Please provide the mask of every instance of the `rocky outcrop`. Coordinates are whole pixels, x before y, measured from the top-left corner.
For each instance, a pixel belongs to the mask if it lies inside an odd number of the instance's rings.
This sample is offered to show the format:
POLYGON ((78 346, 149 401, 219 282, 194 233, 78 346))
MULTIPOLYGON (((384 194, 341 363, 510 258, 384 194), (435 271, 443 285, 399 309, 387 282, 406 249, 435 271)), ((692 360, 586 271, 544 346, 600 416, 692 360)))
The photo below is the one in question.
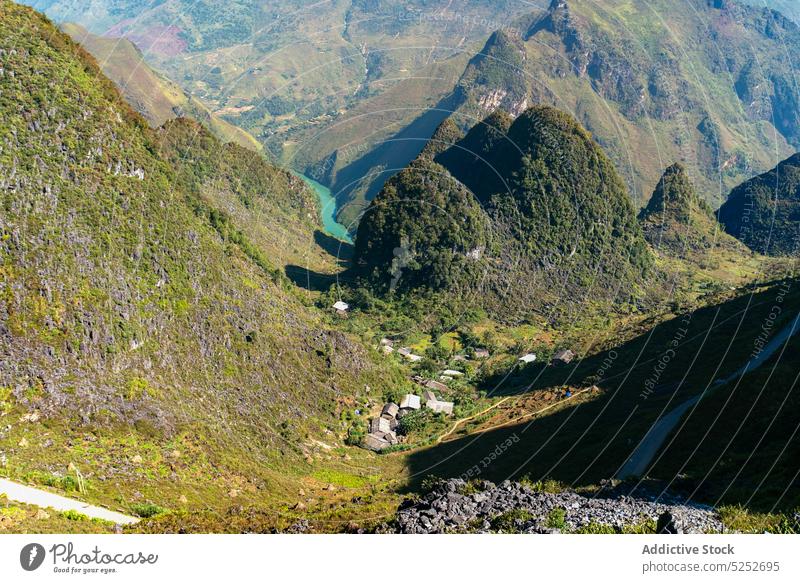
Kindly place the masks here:
POLYGON ((441 483, 421 499, 404 503, 397 512, 395 530, 399 533, 417 534, 455 532, 512 532, 535 533, 569 532, 591 524, 614 527, 617 531, 652 520, 670 523, 670 529, 683 533, 722 532, 723 526, 716 512, 710 508, 691 504, 682 504, 672 499, 654 501, 645 497, 634 497, 621 490, 602 491, 593 497, 570 491, 557 493, 537 492, 519 483, 506 481, 496 485, 488 481, 468 483, 460 479, 452 479, 441 483))

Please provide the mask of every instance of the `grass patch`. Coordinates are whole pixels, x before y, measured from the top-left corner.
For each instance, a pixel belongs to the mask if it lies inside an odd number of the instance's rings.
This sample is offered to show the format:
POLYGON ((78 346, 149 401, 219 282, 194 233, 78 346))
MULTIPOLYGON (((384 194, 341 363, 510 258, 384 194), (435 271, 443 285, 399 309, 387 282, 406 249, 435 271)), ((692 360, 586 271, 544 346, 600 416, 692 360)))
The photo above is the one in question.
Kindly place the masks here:
POLYGON ((492 530, 499 531, 506 533, 519 533, 523 523, 528 522, 534 519, 534 515, 528 510, 517 508, 501 514, 493 518, 490 522, 492 530))
POLYGON ((567 490, 567 487, 562 483, 556 480, 551 479, 541 480, 533 480, 527 476, 520 480, 521 485, 536 493, 549 493, 554 494, 563 492, 567 490))
POLYGON ((69 510, 61 512, 61 516, 68 520, 75 521, 88 521, 90 520, 88 516, 75 510, 69 510))
POLYGON ((152 503, 139 503, 131 505, 131 511, 133 514, 142 518, 150 518, 168 512, 167 509, 152 503))
POLYGON ((562 508, 553 508, 548 515, 545 523, 548 528, 553 528, 563 530, 566 526, 566 511, 562 508))
POLYGON ((768 533, 777 534, 800 534, 800 525, 797 520, 783 514, 761 513, 751 513, 741 505, 721 506, 718 511, 723 524, 726 529, 731 531, 748 534, 768 533))
POLYGON ((357 488, 365 486, 368 482, 368 479, 357 475, 331 469, 317 470, 311 477, 321 482, 325 482, 337 486, 345 488, 357 488))
POLYGON ((610 525, 606 525, 593 522, 573 530, 574 534, 619 534, 619 530, 610 525))

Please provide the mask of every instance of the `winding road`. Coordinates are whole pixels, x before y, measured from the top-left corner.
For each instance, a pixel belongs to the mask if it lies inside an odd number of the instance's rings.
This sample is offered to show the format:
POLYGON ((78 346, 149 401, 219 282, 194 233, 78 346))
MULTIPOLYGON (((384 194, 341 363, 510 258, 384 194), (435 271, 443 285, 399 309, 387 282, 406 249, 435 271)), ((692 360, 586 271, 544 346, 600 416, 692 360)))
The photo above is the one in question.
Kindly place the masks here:
POLYGON ((645 472, 667 438, 688 409, 720 387, 757 368, 765 362, 790 338, 800 331, 800 313, 795 318, 766 344, 760 352, 748 361, 745 365, 729 376, 723 379, 717 379, 710 388, 682 403, 663 416, 654 424, 616 475, 617 479, 641 476, 645 472))
POLYGON ((4 494, 9 500, 37 506, 43 508, 51 508, 60 512, 73 510, 91 518, 96 518, 119 524, 130 524, 138 522, 139 518, 127 515, 104 508, 62 496, 46 491, 14 482, 0 477, 0 494, 4 494))

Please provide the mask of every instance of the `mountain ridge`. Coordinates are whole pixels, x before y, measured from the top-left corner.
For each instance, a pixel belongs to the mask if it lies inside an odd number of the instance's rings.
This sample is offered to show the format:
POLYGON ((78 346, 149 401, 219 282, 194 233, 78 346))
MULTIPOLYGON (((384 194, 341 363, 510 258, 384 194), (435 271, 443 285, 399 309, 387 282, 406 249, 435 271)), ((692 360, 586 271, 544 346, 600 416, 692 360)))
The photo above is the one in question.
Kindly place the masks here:
MULTIPOLYGON (((392 269, 398 267, 392 249, 406 247, 415 259, 404 266, 405 291, 419 287, 436 290, 466 287, 498 312, 520 313, 546 305, 559 290, 548 289, 545 279, 559 280, 562 294, 577 294, 582 282, 626 282, 626 287, 600 285, 598 296, 614 302, 636 301, 636 290, 653 264, 625 188, 606 156, 571 116, 547 106, 536 106, 527 110, 511 123, 508 115, 495 114, 468 132, 464 138, 437 156, 433 165, 423 156, 401 173, 403 181, 391 181, 368 209, 357 233, 355 259, 367 279, 386 290, 392 269), (426 179, 414 175, 417 170, 434 171, 438 168, 454 183, 468 187, 446 210, 453 217, 483 217, 491 236, 468 239, 470 244, 453 246, 450 242, 461 227, 438 222, 420 229, 421 213, 400 213, 397 207, 421 204, 428 190, 436 192, 441 189, 415 184, 426 179), (454 270, 449 280, 434 279, 417 263, 429 261, 447 250, 463 258, 471 268, 454 270)), ((465 232, 478 234, 473 226, 465 232)), ((433 262, 433 271, 443 270, 433 262)))
POLYGON ((306 432, 339 429, 339 410, 369 384, 378 390, 397 381, 396 375, 355 337, 339 331, 288 282, 262 231, 246 232, 248 209, 272 210, 304 232, 283 231, 286 241, 313 241, 317 212, 300 222, 314 200, 299 179, 268 165, 259 155, 232 145, 224 146, 194 121, 174 121, 158 134, 126 103, 89 54, 37 12, 0 0, 0 56, 3 62, 0 144, 0 412, 10 424, 4 431, 4 475, 28 481, 59 480, 68 464, 80 467, 94 501, 116 507, 150 501, 190 509, 245 501, 277 504, 297 475, 310 472, 306 432), (181 160, 188 142, 191 158, 181 160))

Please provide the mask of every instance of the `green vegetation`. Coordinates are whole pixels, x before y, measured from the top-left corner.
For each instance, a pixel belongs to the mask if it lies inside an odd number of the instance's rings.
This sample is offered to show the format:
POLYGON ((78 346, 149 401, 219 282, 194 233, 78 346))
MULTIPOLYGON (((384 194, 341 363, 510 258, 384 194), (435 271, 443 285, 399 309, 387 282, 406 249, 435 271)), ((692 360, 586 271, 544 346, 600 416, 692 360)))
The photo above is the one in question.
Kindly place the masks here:
POLYGON ((490 520, 492 530, 501 531, 504 533, 519 533, 522 525, 526 522, 532 521, 535 517, 530 511, 518 508, 506 512, 490 520))
MULTIPOLYGON (((762 326, 768 321, 774 334, 792 322, 800 304, 795 278, 755 287, 740 295, 731 292, 711 305, 676 316, 655 317, 615 328, 607 336, 596 331, 591 345, 568 367, 545 367, 539 363, 510 373, 502 367, 481 386, 513 399, 561 392, 566 383, 576 389, 599 385, 600 390, 586 392, 580 401, 554 408, 545 415, 486 431, 477 439, 468 434, 410 454, 408 461, 413 472, 435 464, 440 477, 458 477, 515 434, 521 441, 492 463, 482 476, 491 481, 527 474, 529 480, 558 480, 572 487, 589 486, 608 476, 608 468, 619 468, 659 416, 667 409, 702 392, 716 380, 730 375, 750 359, 761 340, 762 326), (781 308, 778 317, 770 316, 776 305, 781 308)), ((659 478, 665 486, 708 503, 744 504, 752 510, 788 512, 800 505, 791 459, 797 441, 792 424, 796 354, 800 341, 795 337, 781 356, 700 401, 658 463, 647 472, 652 478, 659 478)))
POLYGON ((755 177, 732 190, 727 200, 719 210, 719 218, 729 233, 740 240, 752 250, 769 255, 796 255, 800 246, 800 222, 798 222, 798 213, 800 209, 800 154, 795 154, 770 171, 755 177))
MULTIPOLYGON (((734 284, 748 278, 747 273, 758 266, 759 259, 738 241, 725 232, 708 204, 698 196, 683 164, 675 163, 666 169, 646 207, 641 210, 639 218, 645 237, 665 263, 664 269, 683 282, 676 287, 686 290, 694 286, 713 286, 717 282, 728 282, 734 284)), ((673 301, 682 291, 672 295, 673 301)))
POLYGON ((434 290, 453 288, 465 285, 480 275, 481 262, 470 254, 488 246, 489 227, 485 216, 475 198, 439 165, 426 159, 420 159, 391 179, 377 200, 373 202, 360 223, 354 260, 375 290, 402 292, 424 286, 434 290))
POLYGON ((566 526, 565 517, 566 519, 566 511, 562 508, 555 508, 551 510, 546 519, 545 525, 549 528, 564 529, 566 526))
POLYGON ((89 517, 75 510, 68 510, 60 513, 66 519, 72 521, 90 521, 89 517))
POLYGON ((612 526, 600 524, 593 522, 591 522, 586 525, 580 527, 571 532, 575 534, 617 534, 621 531, 612 526))
POLYGON ((759 534, 763 533, 780 534, 800 534, 800 524, 797 519, 797 510, 793 514, 793 518, 784 514, 768 513, 764 514, 751 512, 739 505, 721 506, 719 511, 722 522, 728 531, 749 534, 759 534))
POLYGON ((367 484, 370 480, 361 476, 337 470, 329 469, 314 471, 313 478, 319 481, 346 488, 354 489, 362 487, 367 484))
MULTIPOLYGON (((760 141, 747 158, 740 148, 771 120, 790 143, 797 136, 792 97, 780 79, 761 79, 737 50, 729 52, 737 100, 702 55, 686 56, 712 98, 680 120, 669 97, 676 92, 697 105, 697 93, 652 25, 633 8, 600 15, 583 0, 555 4, 522 35, 494 33, 480 56, 472 59, 449 101, 414 128, 420 135, 439 126, 417 159, 388 181, 361 223, 353 263, 320 232, 314 196, 300 179, 225 137, 210 114, 148 126, 183 113, 172 110, 183 99, 147 69, 124 87, 120 76, 141 57, 126 41, 115 55, 101 39, 86 37, 86 48, 107 57, 106 70, 149 123, 131 109, 89 55, 34 12, 0 0, 0 36, 15 48, 4 52, 0 139, 0 349, 9 366, 0 367, 0 409, 4 430, 1 474, 141 516, 135 532, 273 532, 307 519, 317 533, 376 526, 432 466, 443 475, 461 475, 513 435, 513 444, 484 471, 487 480, 519 476, 536 493, 596 484, 620 465, 662 412, 738 369, 773 332, 788 324, 800 304, 790 263, 750 254, 723 232, 689 178, 708 187, 708 168, 724 168, 723 184, 764 161, 760 141), (378 456, 359 448, 368 416, 408 392, 422 392, 411 375, 434 379, 447 367, 466 373, 436 391, 456 405, 452 418, 422 410, 403 416, 397 431, 405 440, 378 456), (699 162, 668 167, 639 219, 613 162, 623 154, 614 130, 630 136, 636 186, 661 163, 642 143, 645 113, 654 136, 674 156, 675 128, 688 129, 699 162), (425 357, 414 364, 372 348, 385 336, 425 357), (550 85, 596 137, 565 112, 528 102, 549 102, 550 85), (568 367, 545 366, 559 348, 574 348, 578 358, 568 367), (740 103, 769 103, 773 116, 751 109, 742 117, 740 103), (662 46, 657 77, 650 78, 652 46, 662 46), (329 313, 339 298, 352 305, 346 318, 329 313), (633 31, 645 51, 612 31, 633 31), (539 361, 523 367, 517 357, 536 352, 539 361), (491 357, 476 358, 477 347, 489 348, 491 357), (533 88, 531 70, 544 85, 533 88)), ((798 489, 790 460, 798 458, 793 387, 800 346, 794 338, 780 358, 703 398, 648 473, 666 487, 720 505, 727 528, 744 531, 797 532, 798 489)), ((277 56, 274 70, 243 72, 222 56, 205 75, 201 59, 185 58, 186 81, 268 142, 293 156, 299 121, 321 136, 355 102, 406 110, 396 119, 411 120, 403 82, 385 91, 372 85, 392 62, 417 63, 417 57, 383 57, 358 48, 359 24, 323 41, 341 49, 340 67, 305 94, 282 77, 294 64, 277 56), (286 87, 268 99, 255 78, 286 87)), ((795 158, 736 190, 721 214, 743 214, 749 197, 758 201, 755 224, 761 232, 775 210, 778 245, 795 240, 795 158), (777 206, 767 195, 776 179, 789 180, 777 206)), ((228 13, 201 3, 182 33, 187 52, 213 57, 272 9, 237 2, 228 13)), ((107 532, 109 527, 75 512, 46 516, 16 504, 0 509, 0 530, 107 532)), ((356 149, 334 153, 326 180, 344 180, 343 165, 363 157, 349 172, 396 159, 356 149)), ((493 519, 491 528, 514 533, 535 517, 513 510, 493 519)), ((576 532, 653 532, 652 520, 626 528, 590 523, 576 532)), ((760 55, 772 56, 773 44, 750 23, 742 28, 760 55)), ((548 527, 566 530, 563 508, 545 517, 548 527)), ((291 23, 263 45, 281 47, 291 23)), ((406 133, 401 157, 422 146, 406 133)), ((757 237, 748 245, 785 255, 792 247, 765 248, 757 237)), ((484 486, 471 480, 461 493, 475 493, 484 486)), ((354 3, 348 21, 367 7, 354 3)), ((161 22, 149 11, 141 21, 161 22)))
MULTIPOLYGON (((796 412, 800 402, 796 389, 798 378, 797 363, 800 358, 800 337, 796 336, 766 364, 701 401, 691 416, 665 447, 662 455, 650 472, 651 476, 672 481, 671 487, 681 492, 694 493, 718 505, 743 505, 752 510, 770 513, 777 509, 790 511, 800 506, 800 497, 795 476, 797 468, 791 461, 800 455, 800 438, 795 430, 797 426, 796 412)), ((775 304, 783 308, 783 300, 776 300, 775 304)))
POLYGON ((564 491, 568 488, 563 484, 555 480, 550 479, 544 480, 538 480, 534 481, 527 477, 523 477, 519 482, 523 485, 534 492, 541 493, 559 493, 564 491))
POLYGON ((498 113, 473 129, 458 143, 435 158, 442 166, 423 156, 392 179, 372 203, 359 226, 354 260, 358 270, 375 289, 395 292, 447 290, 453 296, 476 296, 471 302, 506 317, 515 311, 522 315, 557 299, 553 294, 570 295, 592 285, 596 302, 604 299, 619 304, 640 301, 645 279, 655 267, 623 184, 607 157, 584 129, 568 115, 546 106, 527 109, 511 126, 509 117, 498 113), (539 292, 521 297, 516 293, 497 295, 512 280, 515 289, 526 288, 539 292), (551 289, 553 280, 562 282, 563 289, 551 289))
POLYGON ((166 509, 158 505, 151 503, 138 503, 131 506, 131 511, 133 514, 142 518, 151 518, 168 512, 166 509))
POLYGON ((399 422, 397 432, 401 435, 408 435, 412 433, 421 431, 434 420, 435 414, 425 407, 424 409, 413 411, 404 416, 399 422))
POLYGON ((178 119, 156 132, 126 104, 112 83, 103 76, 93 59, 41 15, 7 0, 0 0, 0 35, 11 49, 4 52, 0 165, 0 289, 0 311, 6 317, 0 347, 4 360, 0 381, 4 436, 2 475, 13 479, 34 481, 124 512, 137 503, 191 509, 253 504, 281 505, 298 482, 312 472, 309 436, 340 431, 340 412, 368 386, 379 392, 391 386, 398 375, 356 337, 337 330, 281 274, 289 263, 331 268, 335 261, 313 242, 317 214, 313 195, 297 177, 269 165, 258 154, 232 144, 223 145, 198 123, 178 119))

